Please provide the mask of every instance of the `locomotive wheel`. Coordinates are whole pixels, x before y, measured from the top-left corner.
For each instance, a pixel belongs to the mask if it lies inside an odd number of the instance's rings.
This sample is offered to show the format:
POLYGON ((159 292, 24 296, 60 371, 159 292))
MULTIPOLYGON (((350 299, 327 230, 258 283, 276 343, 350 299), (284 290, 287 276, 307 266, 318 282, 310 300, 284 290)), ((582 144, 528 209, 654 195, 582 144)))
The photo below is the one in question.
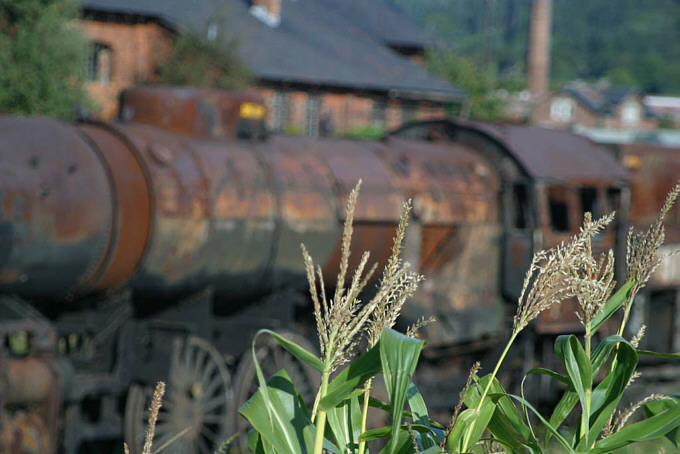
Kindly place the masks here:
MULTIPOLYGON (((232 405, 232 395, 231 380, 222 356, 211 344, 199 338, 190 337, 183 341, 178 341, 174 346, 168 381, 160 412, 158 416, 152 448, 152 452, 160 448, 179 434, 183 434, 172 443, 167 452, 182 454, 211 454, 228 435, 227 430, 231 425, 232 405)), ((125 413, 125 439, 132 453, 141 453, 146 433, 149 415, 149 408, 154 390, 151 386, 133 385, 128 392, 125 413)))
MULTIPOLYGON (((258 340, 257 357, 266 380, 282 369, 286 370, 302 397, 307 407, 311 408, 320 384, 320 374, 315 370, 295 358, 280 346, 279 342, 270 336, 261 336, 258 340)), ((250 348, 248 349, 239 362, 235 376, 234 402, 236 410, 247 401, 258 389, 259 385, 250 348)), ((248 432, 251 428, 249 422, 240 415, 236 415, 231 433, 239 435, 235 443, 242 447, 247 445, 248 432)), ((317 353, 317 349, 303 336, 287 331, 277 331, 277 333, 303 347, 311 352, 317 353)))

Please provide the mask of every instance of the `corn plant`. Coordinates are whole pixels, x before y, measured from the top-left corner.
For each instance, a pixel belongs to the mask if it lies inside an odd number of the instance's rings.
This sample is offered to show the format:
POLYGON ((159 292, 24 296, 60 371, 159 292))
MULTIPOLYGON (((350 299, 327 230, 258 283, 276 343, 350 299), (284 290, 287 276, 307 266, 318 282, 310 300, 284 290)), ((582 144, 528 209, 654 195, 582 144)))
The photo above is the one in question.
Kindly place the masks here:
POLYGON ((617 408, 628 385, 635 379, 639 355, 653 355, 677 360, 680 354, 661 354, 637 349, 643 331, 628 341, 623 335, 636 294, 644 287, 661 260, 657 252, 664 239, 664 219, 680 192, 680 183, 669 195, 657 221, 644 233, 629 233, 627 257, 628 277, 615 293, 613 253, 594 257, 591 240, 613 220, 613 214, 594 221, 588 213, 580 232, 567 243, 535 255, 525 279, 509 339, 498 362, 489 375, 479 376, 480 364, 474 365, 447 427, 430 420, 425 402, 411 379, 425 342, 415 337, 416 325, 403 334, 392 329, 403 305, 423 278, 398 259, 410 208, 407 202, 395 237, 392 254, 381 277, 375 297, 363 303, 359 298, 376 270, 367 267, 369 256, 367 252, 347 284, 353 214, 359 186, 350 194, 343 237, 340 269, 332 298, 327 294, 321 272, 303 247, 320 346, 320 357, 270 330, 259 331, 252 348, 260 390, 238 410, 253 426, 248 447, 257 454, 319 454, 323 452, 350 454, 367 452, 366 442, 379 439, 387 440, 380 454, 441 453, 466 453, 494 446, 494 452, 525 453, 562 452, 604 454, 636 442, 664 437, 680 448, 680 396, 653 395, 617 414, 617 408), (509 350, 522 331, 545 310, 567 299, 576 299, 585 333, 582 340, 574 335, 558 336, 553 350, 566 373, 543 368, 531 369, 526 375, 543 374, 563 384, 565 391, 549 416, 543 416, 525 397, 506 392, 496 377, 509 350), (308 409, 285 369, 266 380, 256 360, 255 342, 260 335, 272 335, 285 350, 320 373, 322 382, 312 409, 308 409), (367 429, 366 416, 369 406, 385 410, 392 415, 392 426, 367 429), (600 328, 617 313, 622 313, 618 333, 593 345, 600 328), (381 402, 370 396, 372 379, 382 374, 390 402, 381 402), (561 426, 571 414, 579 421, 568 436, 561 426), (644 408, 644 421, 627 424, 634 412, 644 408), (367 345, 366 350, 353 357, 360 345, 367 345), (600 371, 607 371, 604 379, 598 382, 600 371))

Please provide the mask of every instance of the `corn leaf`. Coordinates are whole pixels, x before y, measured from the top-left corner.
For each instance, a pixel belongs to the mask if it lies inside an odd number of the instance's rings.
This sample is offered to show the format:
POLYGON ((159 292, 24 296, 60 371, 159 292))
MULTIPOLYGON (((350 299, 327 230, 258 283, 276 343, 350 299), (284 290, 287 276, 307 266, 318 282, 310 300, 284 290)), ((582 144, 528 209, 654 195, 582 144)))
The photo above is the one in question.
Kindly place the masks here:
MULTIPOLYGON (((311 421, 300 395, 286 372, 282 370, 270 379, 266 384, 267 399, 261 388, 239 409, 239 413, 246 418, 260 435, 263 441, 268 442, 278 454, 303 454, 312 452, 314 439, 315 427, 311 421)), ((325 442, 324 448, 338 454, 337 447, 325 442)))
POLYGON ((394 454, 397 447, 396 442, 402 419, 402 413, 407 397, 407 392, 421 352, 424 346, 424 341, 406 336, 392 329, 383 329, 379 343, 381 361, 385 385, 389 396, 392 409, 392 440, 390 454, 394 454))
POLYGON ((276 454, 276 452, 270 444, 264 440, 256 430, 252 430, 249 434, 248 441, 247 445, 249 450, 255 454, 276 454))
POLYGON ((591 402, 589 436, 582 439, 578 446, 578 449, 584 449, 591 446, 595 441, 609 419, 616 409, 626 387, 637 366, 638 356, 636 350, 632 347, 628 341, 622 340, 619 344, 618 350, 615 357, 615 364, 613 369, 597 387, 592 391, 591 402))
MULTIPOLYGON (((560 427, 560 426, 571 412, 576 404, 579 400, 577 393, 572 389, 574 388, 570 386, 565 392, 560 400, 554 409, 549 421, 549 424, 556 429, 560 427)), ((550 439, 552 437, 552 433, 548 432, 545 436, 544 446, 547 446, 550 439)))
MULTIPOLYGON (((491 419, 488 424, 489 431, 505 446, 511 448, 510 452, 524 452, 527 447, 532 451, 538 449, 538 444, 533 435, 530 428, 523 420, 520 414, 511 399, 507 397, 505 391, 499 381, 495 377, 490 389, 489 397, 496 404, 496 408, 491 419)), ((465 404, 471 408, 475 408, 479 403, 482 391, 487 385, 489 381, 490 375, 486 375, 479 380, 479 382, 469 389, 465 397, 465 404)))
POLYGON ((375 346, 365 353, 354 360, 340 373, 329 384, 326 396, 320 402, 321 408, 328 410, 339 404, 349 398, 363 393, 363 384, 369 379, 381 372, 380 340, 375 346))
POLYGON ((598 344, 591 355, 591 360, 593 376, 596 376, 607 361, 611 353, 618 344, 626 341, 623 337, 615 335, 611 335, 598 344))
POLYGON ((655 357, 666 359, 680 359, 680 352, 674 353, 661 353, 645 350, 637 350, 638 355, 652 356, 655 357))
POLYGON ((269 334, 277 340, 282 347, 298 359, 316 370, 320 372, 324 372, 325 367, 321 359, 301 346, 292 341, 289 340, 273 331, 266 329, 258 330, 257 337, 261 334, 269 334))
MULTIPOLYGON (((407 393, 408 404, 412 412, 412 416, 414 423, 420 424, 431 429, 428 411, 425 402, 417 387, 412 383, 410 383, 407 393)), ((428 436, 424 436, 419 438, 422 449, 427 449, 438 444, 442 441, 436 438, 432 438, 428 436)))
POLYGON ((651 440, 662 437, 677 429, 680 424, 680 404, 677 402, 665 410, 640 422, 632 424, 609 436, 597 442, 592 450, 588 451, 592 454, 604 454, 623 447, 635 442, 651 440))
POLYGON ((555 342, 555 351, 565 367, 571 385, 579 397, 583 411, 585 422, 586 433, 584 434, 587 439, 589 435, 590 425, 589 419, 591 413, 585 410, 588 408, 586 398, 586 389, 592 388, 592 374, 591 363, 586 354, 579 340, 573 335, 564 335, 558 337, 555 342))
POLYGON ((388 444, 378 453, 381 454, 387 454, 391 453, 400 454, 412 454, 416 452, 414 448, 410 433, 406 427, 404 430, 400 431, 396 438, 392 438, 388 444))
POLYGON ((591 324, 591 331, 596 332, 623 304, 623 303, 629 299, 631 290, 635 282, 634 280, 629 280, 613 295, 610 298, 596 315, 591 324))
POLYGON ((468 447, 472 446, 481 438, 489 423, 493 415, 497 405, 490 399, 485 399, 479 411, 474 408, 469 408, 461 412, 457 417, 455 421, 454 426, 446 441, 446 446, 449 452, 456 452, 454 453, 466 452, 464 444, 468 447), (466 433, 471 429, 470 435, 466 441, 466 433))
POLYGON ((335 442, 342 454, 357 452, 359 437, 361 434, 361 410, 357 396, 353 397, 344 401, 339 405, 332 408, 327 411, 327 418, 329 426, 333 433, 335 442))
POLYGON ((526 375, 530 374, 545 375, 549 376, 565 384, 569 384, 569 378, 563 375, 551 370, 543 368, 534 368, 527 371, 526 375))
MULTIPOLYGON (((644 410, 646 417, 649 418, 673 407, 674 406, 680 405, 680 393, 672 396, 672 400, 668 399, 655 401, 649 403, 645 405, 644 410)), ((677 427, 665 434, 665 436, 675 447, 680 452, 680 427, 677 427)))
MULTIPOLYGON (((391 437, 392 431, 392 426, 384 426, 384 427, 373 429, 368 430, 359 437, 361 441, 372 441, 391 437)), ((430 427, 420 424, 411 424, 410 426, 412 431, 416 433, 421 433, 423 434, 432 433, 432 429, 430 427)), ((408 432, 409 428, 409 425, 401 425, 399 430, 408 432)))
POLYGON ((574 450, 566 439, 559 434, 554 426, 549 423, 531 404, 522 397, 511 394, 504 394, 507 396, 519 402, 534 413, 539 420, 552 436, 565 448, 567 452, 571 454, 575 454, 574 450))
MULTIPOLYGON (((392 406, 373 397, 369 397, 369 406, 373 408, 379 409, 388 413, 392 414, 392 406)), ((430 419, 429 424, 436 432, 441 430, 445 428, 442 424, 434 420, 430 419)), ((402 413, 402 418, 405 418, 414 420, 414 416, 413 413, 405 409, 402 413)), ((359 403, 363 405, 363 395, 359 395, 359 403)))

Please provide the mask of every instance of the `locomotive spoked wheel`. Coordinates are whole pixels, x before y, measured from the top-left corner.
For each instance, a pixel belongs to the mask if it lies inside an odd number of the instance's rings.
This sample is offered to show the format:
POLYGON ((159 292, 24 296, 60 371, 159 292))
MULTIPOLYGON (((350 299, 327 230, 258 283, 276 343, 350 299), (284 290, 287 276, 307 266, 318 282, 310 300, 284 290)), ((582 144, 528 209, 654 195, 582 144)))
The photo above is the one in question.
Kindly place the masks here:
MULTIPOLYGON (((231 380, 222 356, 211 344, 199 338, 190 337, 183 341, 179 341, 174 345, 170 371, 156 426, 152 452, 164 446, 174 438, 181 434, 165 451, 180 454, 210 454, 227 438, 233 412, 231 380)), ((125 412, 125 439, 132 453, 140 454, 143 446, 149 415, 149 408, 154 390, 151 386, 133 385, 129 390, 125 412)))
MULTIPOLYGON (((282 369, 288 373, 301 395, 308 409, 313 403, 320 384, 320 374, 316 371, 298 360, 285 350, 279 344, 272 336, 263 335, 258 338, 256 353, 266 380, 282 369)), ((257 391, 259 385, 250 348, 243 356, 238 366, 235 376, 235 383, 234 396, 235 408, 239 408, 244 403, 257 391)), ((231 433, 239 435, 234 443, 242 447, 246 447, 248 432, 251 427, 247 420, 240 415, 236 415, 231 433)), ((288 331, 277 331, 277 333, 303 347, 309 351, 318 354, 317 350, 304 336, 288 331)))

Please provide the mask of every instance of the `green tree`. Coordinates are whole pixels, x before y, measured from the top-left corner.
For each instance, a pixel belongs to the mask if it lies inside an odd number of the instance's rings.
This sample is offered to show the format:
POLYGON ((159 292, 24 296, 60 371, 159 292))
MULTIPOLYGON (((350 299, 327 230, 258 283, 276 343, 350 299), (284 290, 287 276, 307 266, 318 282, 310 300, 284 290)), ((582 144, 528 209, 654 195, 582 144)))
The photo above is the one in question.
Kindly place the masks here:
POLYGON ((452 51, 446 50, 434 50, 429 52, 426 57, 430 69, 448 81, 464 90, 468 96, 467 104, 462 108, 470 110, 467 113, 470 118, 482 120, 493 120, 502 119, 504 112, 505 102, 495 94, 499 87, 497 79, 491 71, 482 69, 472 58, 459 55, 452 51))
POLYGON ((0 0, 0 111, 22 115, 48 115, 67 119, 74 116, 76 106, 89 104, 83 85, 84 74, 83 70, 88 49, 86 40, 75 23, 79 12, 78 5, 72 0, 0 0))
POLYGON ((183 31, 176 39, 172 50, 168 56, 158 65, 155 79, 150 82, 168 85, 179 85, 232 90, 242 88, 251 83, 252 77, 236 55, 237 42, 227 40, 214 35, 212 40, 205 38, 209 33, 201 35, 190 31, 183 31))

